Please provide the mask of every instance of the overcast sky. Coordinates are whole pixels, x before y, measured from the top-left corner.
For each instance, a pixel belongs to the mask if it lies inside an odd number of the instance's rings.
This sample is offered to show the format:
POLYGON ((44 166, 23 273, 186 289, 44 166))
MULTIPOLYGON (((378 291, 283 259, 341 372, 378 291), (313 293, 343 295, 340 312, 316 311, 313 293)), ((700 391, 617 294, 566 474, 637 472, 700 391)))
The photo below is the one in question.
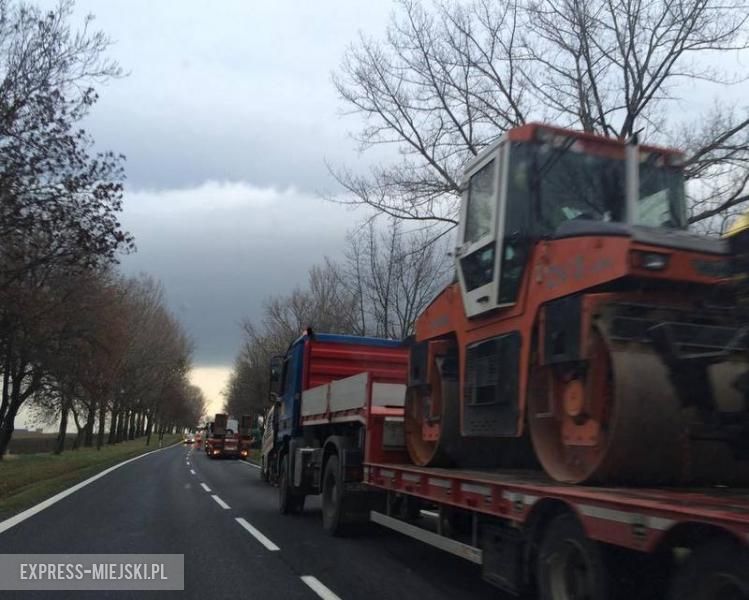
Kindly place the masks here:
POLYGON ((108 33, 115 42, 110 53, 130 74, 99 89, 100 99, 86 125, 99 146, 126 154, 127 182, 123 223, 135 235, 138 253, 123 259, 123 269, 128 273, 147 272, 162 280, 171 306, 196 343, 194 381, 201 386, 218 409, 219 394, 240 341, 238 321, 258 316, 265 296, 286 292, 304 280, 307 269, 326 255, 340 255, 346 231, 363 216, 320 199, 319 192, 335 190, 324 163, 363 165, 347 132, 357 128, 356 118, 339 116, 342 108, 331 82, 331 71, 338 67, 344 52, 361 30, 377 35, 383 32, 393 4, 387 1, 319 0, 313 1, 226 1, 211 4, 195 1, 78 1, 76 11, 80 18, 90 12, 97 16, 94 25, 108 33))

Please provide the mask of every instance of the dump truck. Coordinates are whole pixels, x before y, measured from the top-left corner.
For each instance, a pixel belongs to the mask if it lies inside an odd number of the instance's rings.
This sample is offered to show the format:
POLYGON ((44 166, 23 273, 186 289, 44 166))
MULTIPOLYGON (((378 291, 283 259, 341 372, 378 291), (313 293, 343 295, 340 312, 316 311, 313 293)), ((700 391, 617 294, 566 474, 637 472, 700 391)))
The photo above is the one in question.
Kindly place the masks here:
MULTIPOLYGON (((285 514, 299 511, 303 508, 306 496, 322 494, 326 480, 338 476, 342 483, 339 491, 349 490, 350 496, 346 510, 351 512, 368 511, 367 491, 362 488, 362 465, 366 442, 366 402, 371 399, 376 411, 396 411, 394 426, 402 435, 403 419, 402 415, 408 355, 407 349, 401 342, 376 338, 321 333, 317 335, 309 329, 292 344, 284 356, 276 358, 271 368, 271 387, 276 401, 272 412, 266 420, 266 434, 263 453, 261 477, 278 484, 280 511, 285 514)), ((328 514, 325 526, 337 530, 339 523, 327 522, 328 517, 339 518, 328 514)))
MULTIPOLYGON (((724 240, 687 233, 682 154, 677 151, 531 123, 511 130, 468 165, 464 180, 454 282, 447 286, 416 319, 414 337, 408 341, 408 372, 387 382, 405 390, 401 409, 392 390, 385 407, 364 381, 377 371, 375 361, 362 363, 358 374, 331 354, 324 369, 346 379, 296 384, 303 370, 284 368, 281 389, 301 391, 292 411, 280 403, 279 431, 287 432, 284 468, 279 473, 279 509, 285 513, 301 510, 305 491, 321 492, 323 527, 336 536, 375 522, 479 565, 483 579, 506 591, 546 600, 633 598, 705 600, 749 597, 749 507, 747 433, 747 263, 749 231, 745 226, 724 240), (358 442, 322 447, 319 435, 307 435, 307 427, 328 428, 348 418, 358 442)), ((299 348, 296 361, 307 359, 299 348)))

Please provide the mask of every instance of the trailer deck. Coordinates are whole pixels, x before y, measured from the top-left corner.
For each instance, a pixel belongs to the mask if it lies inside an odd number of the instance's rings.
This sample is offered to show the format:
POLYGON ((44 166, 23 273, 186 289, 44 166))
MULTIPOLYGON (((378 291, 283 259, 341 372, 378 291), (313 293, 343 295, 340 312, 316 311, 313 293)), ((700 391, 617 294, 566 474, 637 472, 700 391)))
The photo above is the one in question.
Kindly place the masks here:
POLYGON ((371 486, 394 492, 415 496, 439 505, 445 505, 510 520, 520 524, 526 523, 541 503, 561 502, 574 510, 589 537, 607 543, 647 552, 653 551, 667 533, 686 523, 720 527, 745 542, 749 541, 749 490, 739 490, 720 487, 706 488, 655 488, 601 487, 558 484, 539 472, 486 469, 471 470, 419 467, 408 464, 381 464, 371 463, 364 466, 364 481, 371 486))

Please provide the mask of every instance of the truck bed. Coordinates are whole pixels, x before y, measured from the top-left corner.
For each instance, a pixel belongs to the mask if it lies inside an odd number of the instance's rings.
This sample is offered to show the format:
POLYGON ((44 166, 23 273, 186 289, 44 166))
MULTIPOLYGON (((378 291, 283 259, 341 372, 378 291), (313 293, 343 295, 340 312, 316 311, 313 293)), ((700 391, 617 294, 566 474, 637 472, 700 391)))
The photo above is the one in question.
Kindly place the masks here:
POLYGON ((749 489, 736 489, 716 486, 708 488, 670 488, 604 487, 558 484, 540 472, 503 469, 472 469, 423 468, 408 464, 370 464, 365 465, 364 479, 369 485, 423 498, 436 504, 458 507, 511 520, 521 524, 529 519, 538 505, 548 502, 563 502, 576 512, 588 535, 594 539, 643 551, 652 551, 664 535, 685 523, 700 523, 728 530, 745 541, 749 541, 749 489))

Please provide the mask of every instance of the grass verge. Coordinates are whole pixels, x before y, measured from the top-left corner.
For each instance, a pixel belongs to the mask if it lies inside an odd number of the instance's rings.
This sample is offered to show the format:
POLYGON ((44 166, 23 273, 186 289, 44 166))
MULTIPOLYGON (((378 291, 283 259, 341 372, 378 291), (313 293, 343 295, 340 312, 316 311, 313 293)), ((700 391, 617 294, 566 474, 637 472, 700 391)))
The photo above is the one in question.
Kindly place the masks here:
MULTIPOLYGON (((151 446, 145 446, 145 437, 111 446, 104 446, 100 451, 93 448, 84 448, 74 451, 67 450, 60 455, 44 454, 15 455, 0 462, 0 520, 10 517, 95 474, 117 463, 158 448, 158 440, 152 436, 151 446)), ((164 436, 163 445, 169 445, 180 440, 180 435, 164 436)))

